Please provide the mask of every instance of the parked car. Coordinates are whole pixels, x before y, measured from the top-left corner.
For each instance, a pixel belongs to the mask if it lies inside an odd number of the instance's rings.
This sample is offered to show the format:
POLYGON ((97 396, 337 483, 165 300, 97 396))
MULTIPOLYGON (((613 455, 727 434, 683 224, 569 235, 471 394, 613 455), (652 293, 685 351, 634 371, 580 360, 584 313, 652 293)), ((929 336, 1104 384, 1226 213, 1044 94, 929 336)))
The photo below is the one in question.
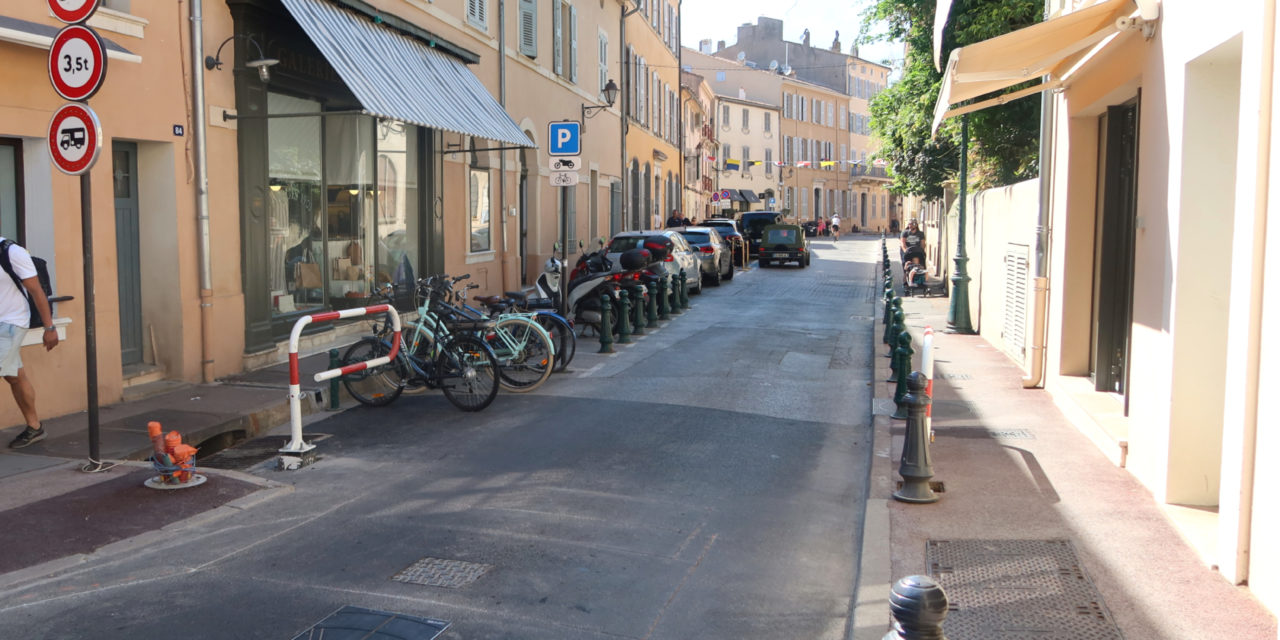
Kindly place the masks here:
POLYGON ((747 240, 740 230, 736 220, 725 218, 712 218, 702 222, 699 226, 714 227, 731 250, 732 263, 736 266, 745 266, 747 246, 747 240))
POLYGON ((707 226, 689 226, 669 229, 679 232, 699 254, 702 278, 715 286, 719 286, 722 280, 731 280, 734 274, 731 255, 732 249, 721 237, 717 229, 707 226))
POLYGON ((651 230, 649 231, 628 231, 619 233, 611 239, 606 252, 608 258, 616 264, 621 253, 630 249, 641 247, 653 249, 647 246, 645 242, 654 241, 663 246, 668 254, 662 261, 654 264, 654 272, 668 278, 668 291, 672 291, 671 278, 676 277, 681 273, 685 273, 691 293, 701 293, 700 262, 699 252, 693 249, 680 233, 670 230, 651 230))
POLYGON ((755 211, 743 213, 738 219, 739 227, 748 240, 750 253, 754 254, 758 252, 762 235, 764 228, 770 225, 780 223, 783 217, 782 213, 774 211, 755 211))
POLYGON ((762 268, 774 264, 793 261, 797 262, 801 268, 808 266, 811 258, 803 229, 799 225, 789 224, 772 224, 762 229, 762 241, 759 251, 759 264, 762 268))

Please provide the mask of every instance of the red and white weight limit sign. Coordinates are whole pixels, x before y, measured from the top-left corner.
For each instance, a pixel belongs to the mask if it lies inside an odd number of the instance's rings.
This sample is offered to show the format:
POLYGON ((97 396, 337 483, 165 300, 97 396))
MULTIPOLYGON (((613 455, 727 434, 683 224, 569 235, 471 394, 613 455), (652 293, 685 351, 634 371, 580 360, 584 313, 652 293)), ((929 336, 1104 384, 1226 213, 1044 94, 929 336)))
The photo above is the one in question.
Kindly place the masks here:
POLYGON ((92 16, 100 4, 100 0, 49 0, 48 4, 55 17, 62 22, 70 24, 78 24, 92 16))
POLYGON ((50 48, 49 61, 49 73, 51 82, 56 92, 65 99, 73 101, 83 101, 91 97, 99 90, 105 78, 107 61, 105 45, 101 38, 93 29, 80 25, 71 25, 62 29, 54 38, 50 48))
POLYGON ((56 166, 63 172, 70 175, 82 175, 94 166, 102 147, 102 129, 96 114, 86 105, 75 103, 69 103, 58 109, 51 120, 47 141, 50 154, 56 166))

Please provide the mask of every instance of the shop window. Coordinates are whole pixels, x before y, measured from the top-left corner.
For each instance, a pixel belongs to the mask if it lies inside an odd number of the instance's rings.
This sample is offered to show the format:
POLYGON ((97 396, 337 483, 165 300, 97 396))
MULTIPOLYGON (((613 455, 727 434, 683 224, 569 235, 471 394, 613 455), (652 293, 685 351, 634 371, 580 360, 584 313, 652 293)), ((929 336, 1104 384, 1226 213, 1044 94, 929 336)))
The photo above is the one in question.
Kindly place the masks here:
POLYGON ((369 283, 374 275, 370 266, 376 255, 374 211, 377 194, 374 179, 374 146, 376 122, 372 117, 358 115, 324 117, 326 187, 327 191, 325 241, 327 261, 324 265, 328 283, 329 304, 332 309, 361 305, 370 293, 369 283))
POLYGON ((0 236, 13 240, 19 244, 25 245, 24 228, 23 172, 22 167, 22 143, 20 139, 0 138, 0 236))
POLYGON ((393 282, 398 293, 410 297, 416 277, 416 267, 420 264, 422 227, 419 212, 420 193, 418 181, 419 169, 419 130, 417 126, 393 121, 379 121, 377 146, 378 154, 376 204, 378 212, 377 229, 378 246, 376 252, 374 281, 378 283, 393 282))
POLYGON ((319 102, 268 93, 268 113, 291 114, 316 113, 316 117, 293 117, 268 120, 269 188, 267 193, 268 227, 268 270, 267 279, 273 316, 321 308, 324 302, 324 266, 326 262, 323 209, 326 198, 323 189, 321 158, 321 108, 319 102))
POLYGON ((469 198, 468 202, 470 241, 470 253, 490 251, 492 246, 491 235, 489 173, 487 169, 471 168, 469 172, 469 198))

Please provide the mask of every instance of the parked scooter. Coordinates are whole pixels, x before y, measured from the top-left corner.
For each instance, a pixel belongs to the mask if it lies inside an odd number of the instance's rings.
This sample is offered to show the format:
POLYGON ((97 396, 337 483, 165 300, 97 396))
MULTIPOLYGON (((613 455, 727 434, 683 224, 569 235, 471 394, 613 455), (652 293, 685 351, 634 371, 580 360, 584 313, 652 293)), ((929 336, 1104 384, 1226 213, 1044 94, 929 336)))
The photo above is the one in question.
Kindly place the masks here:
MULTIPOLYGON (((604 240, 600 239, 598 250, 588 253, 584 251, 584 245, 579 241, 580 254, 574 269, 570 274, 565 304, 568 314, 577 323, 586 323, 600 331, 602 318, 601 308, 602 300, 606 295, 611 307, 611 331, 616 331, 621 308, 620 301, 622 287, 630 281, 639 281, 639 271, 648 265, 651 258, 647 251, 637 249, 626 253, 620 260, 621 270, 607 257, 604 240)), ((544 271, 534 283, 539 295, 550 300, 559 308, 561 303, 561 288, 562 258, 557 258, 554 254, 544 264, 544 271)))

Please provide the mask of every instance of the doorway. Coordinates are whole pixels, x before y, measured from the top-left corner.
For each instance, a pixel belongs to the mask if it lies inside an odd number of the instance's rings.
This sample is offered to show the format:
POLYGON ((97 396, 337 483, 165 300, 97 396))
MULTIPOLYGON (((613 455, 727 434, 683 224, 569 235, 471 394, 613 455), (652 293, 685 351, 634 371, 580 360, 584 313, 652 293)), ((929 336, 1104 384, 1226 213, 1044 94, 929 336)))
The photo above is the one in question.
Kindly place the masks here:
POLYGON ((121 348, 122 366, 127 368, 143 364, 143 328, 142 311, 137 161, 138 149, 136 143, 114 141, 112 145, 112 167, 116 236, 118 286, 119 290, 119 325, 121 348))
POLYGON ((1122 105, 1109 107, 1100 124, 1098 221, 1095 242, 1094 297, 1094 334, 1091 372, 1096 390, 1124 395, 1127 401, 1133 291, 1137 169, 1138 103, 1136 99, 1122 105))

